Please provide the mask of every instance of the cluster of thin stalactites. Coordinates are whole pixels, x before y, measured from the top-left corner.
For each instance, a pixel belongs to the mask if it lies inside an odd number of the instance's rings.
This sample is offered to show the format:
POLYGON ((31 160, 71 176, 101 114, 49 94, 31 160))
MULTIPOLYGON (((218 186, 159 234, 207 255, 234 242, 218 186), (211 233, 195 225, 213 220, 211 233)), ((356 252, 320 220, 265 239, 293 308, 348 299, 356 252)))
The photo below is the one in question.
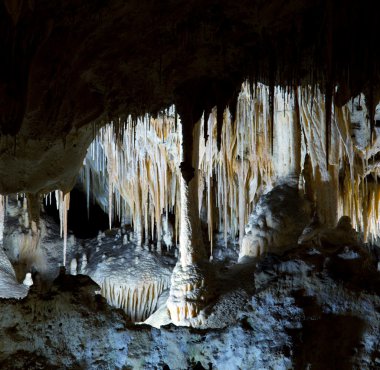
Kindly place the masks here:
MULTIPOLYGON (((352 107, 357 103, 357 99, 339 109, 333 105, 327 110, 325 96, 318 91, 311 93, 311 88, 299 87, 288 92, 280 88, 276 88, 270 105, 271 90, 266 86, 258 83, 253 89, 245 82, 238 98, 235 117, 232 122, 228 109, 224 111, 220 151, 217 146, 217 135, 216 110, 212 111, 209 117, 202 117, 200 133, 204 132, 207 125, 208 141, 201 135, 199 142, 198 194, 200 215, 206 223, 212 248, 214 231, 222 231, 226 244, 229 237, 243 236, 245 224, 259 196, 283 178, 294 177, 314 206, 315 211, 323 223, 334 224, 341 215, 349 215, 355 228, 363 233, 364 239, 375 238, 379 233, 379 206, 380 192, 377 180, 377 165, 368 160, 371 153, 370 138, 366 148, 358 147, 352 137, 352 107), (326 114, 331 114, 331 126, 326 126, 326 114)), ((110 228, 114 217, 133 224, 138 244, 150 238, 160 242, 168 228, 169 213, 174 215, 173 235, 178 239, 180 220, 180 169, 182 141, 181 125, 173 107, 157 118, 146 115, 136 122, 129 118, 123 125, 111 123, 100 129, 89 149, 80 175, 87 194, 87 205, 92 194, 109 214, 110 228)), ((56 196, 61 222, 61 233, 67 243, 67 212, 69 205, 69 195, 58 191, 56 196)), ((51 195, 45 195, 47 202, 51 195)))
MULTIPOLYGON (((333 225, 342 214, 350 216, 355 227, 364 233, 364 239, 377 236, 379 227, 377 199, 378 193, 376 167, 372 166, 373 181, 367 182, 369 168, 367 151, 357 147, 352 138, 351 112, 354 100, 344 107, 327 109, 324 94, 309 88, 299 88, 287 91, 275 87, 273 102, 269 105, 271 92, 268 86, 259 84, 253 88, 244 83, 238 101, 233 122, 227 108, 224 112, 220 151, 217 146, 217 127, 216 110, 212 111, 209 117, 202 117, 200 133, 204 132, 207 125, 208 141, 201 135, 199 142, 198 197, 201 216, 207 222, 210 242, 212 247, 214 230, 222 232, 226 243, 228 238, 244 235, 244 227, 258 197, 283 178, 295 176, 306 194, 315 205, 315 210, 322 222, 333 225), (331 114, 330 127, 326 125, 326 114, 331 114)), ((175 107, 155 119, 145 116, 134 123, 129 118, 123 127, 123 133, 115 132, 112 123, 101 129, 89 150, 82 173, 82 179, 89 194, 93 185, 101 192, 108 194, 108 201, 105 205, 111 221, 114 214, 121 219, 132 221, 138 240, 150 238, 161 241, 169 212, 175 215, 174 235, 178 235, 180 208, 179 186, 181 154, 181 125, 175 116, 175 107)))
POLYGON ((132 284, 121 284, 116 281, 116 282, 106 277, 101 285, 101 293, 107 300, 110 304, 116 307, 122 308, 133 322, 138 322, 146 320, 155 310, 161 293, 169 287, 170 279, 168 278, 162 278, 155 281, 145 282, 136 286, 132 284))

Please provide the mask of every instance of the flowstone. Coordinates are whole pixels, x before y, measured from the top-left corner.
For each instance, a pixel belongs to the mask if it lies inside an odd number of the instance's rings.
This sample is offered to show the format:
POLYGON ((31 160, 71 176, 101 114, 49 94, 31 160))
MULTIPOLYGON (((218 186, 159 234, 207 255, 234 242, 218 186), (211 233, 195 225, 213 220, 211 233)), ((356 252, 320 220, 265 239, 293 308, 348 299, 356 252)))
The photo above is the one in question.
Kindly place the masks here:
POLYGON ((261 196, 253 213, 250 215, 248 223, 245 228, 245 235, 243 239, 238 261, 242 262, 247 257, 258 257, 267 252, 280 254, 288 249, 297 245, 298 238, 302 231, 309 221, 310 213, 310 203, 302 197, 297 187, 290 186, 286 184, 275 186, 270 192, 261 196))

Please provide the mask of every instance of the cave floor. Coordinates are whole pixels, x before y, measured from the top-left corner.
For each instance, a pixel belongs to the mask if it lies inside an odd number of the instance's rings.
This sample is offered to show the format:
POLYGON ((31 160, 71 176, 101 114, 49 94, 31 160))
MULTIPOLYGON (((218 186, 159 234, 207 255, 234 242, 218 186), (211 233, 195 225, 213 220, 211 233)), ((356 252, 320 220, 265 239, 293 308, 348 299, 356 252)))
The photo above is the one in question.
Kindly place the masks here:
MULTIPOLYGON (((86 275, 60 275, 48 289, 42 289, 38 283, 32 286, 27 297, 23 299, 0 299, 0 325, 3 333, 0 344, 0 368, 5 369, 35 369, 46 368, 93 369, 159 369, 167 365, 171 369, 189 369, 199 367, 218 369, 305 369, 372 369, 380 367, 380 276, 373 259, 364 247, 326 246, 298 247, 281 256, 270 255, 242 264, 234 264, 229 257, 228 263, 219 258, 210 265, 214 272, 213 299, 201 313, 202 319, 198 328, 179 327, 169 324, 158 329, 145 324, 134 325, 123 310, 110 307, 104 298, 95 293, 100 288, 86 275)), ((153 252, 141 252, 141 260, 145 253, 159 254, 153 252)))

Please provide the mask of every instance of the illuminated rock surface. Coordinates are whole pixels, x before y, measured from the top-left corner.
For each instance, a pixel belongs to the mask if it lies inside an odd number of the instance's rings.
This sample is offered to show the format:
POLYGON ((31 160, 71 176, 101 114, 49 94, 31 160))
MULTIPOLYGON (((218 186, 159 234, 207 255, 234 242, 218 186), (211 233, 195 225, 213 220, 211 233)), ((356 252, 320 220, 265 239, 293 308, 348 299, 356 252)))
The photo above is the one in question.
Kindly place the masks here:
POLYGON ((286 369, 299 366, 328 367, 338 364, 348 368, 356 366, 365 369, 375 368, 380 361, 379 316, 378 308, 380 304, 379 289, 380 276, 366 250, 361 247, 329 246, 314 248, 297 248, 281 257, 269 255, 257 264, 242 264, 219 270, 216 277, 217 294, 211 306, 206 308, 200 329, 170 326, 163 327, 159 330, 145 325, 132 326, 123 311, 110 308, 102 297, 93 295, 100 288, 86 276, 60 276, 47 292, 39 292, 39 286, 33 285, 28 296, 22 300, 0 300, 1 314, 0 324, 2 328, 0 363, 2 368, 74 367, 91 368, 112 367, 151 368, 167 365, 172 369, 185 369, 199 361, 206 369, 209 362, 216 369, 255 368, 272 368, 286 369), (346 258, 347 253, 355 254, 356 258, 346 258))

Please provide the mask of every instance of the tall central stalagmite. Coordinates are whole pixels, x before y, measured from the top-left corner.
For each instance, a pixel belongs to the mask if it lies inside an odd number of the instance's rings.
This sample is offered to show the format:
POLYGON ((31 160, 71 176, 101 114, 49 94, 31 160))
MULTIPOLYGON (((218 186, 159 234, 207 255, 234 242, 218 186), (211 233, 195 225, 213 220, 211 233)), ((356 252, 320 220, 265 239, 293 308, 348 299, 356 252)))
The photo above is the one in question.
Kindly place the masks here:
POLYGON ((169 310, 172 321, 176 324, 191 325, 190 320, 198 315, 199 311, 207 300, 207 293, 206 288, 208 285, 205 281, 208 273, 205 265, 207 264, 205 247, 202 238, 202 234, 199 216, 198 201, 198 183, 200 120, 190 105, 185 104, 185 109, 181 115, 182 124, 183 154, 183 161, 181 162, 180 197, 181 204, 180 225, 180 257, 173 271, 170 293, 167 305, 169 310))

